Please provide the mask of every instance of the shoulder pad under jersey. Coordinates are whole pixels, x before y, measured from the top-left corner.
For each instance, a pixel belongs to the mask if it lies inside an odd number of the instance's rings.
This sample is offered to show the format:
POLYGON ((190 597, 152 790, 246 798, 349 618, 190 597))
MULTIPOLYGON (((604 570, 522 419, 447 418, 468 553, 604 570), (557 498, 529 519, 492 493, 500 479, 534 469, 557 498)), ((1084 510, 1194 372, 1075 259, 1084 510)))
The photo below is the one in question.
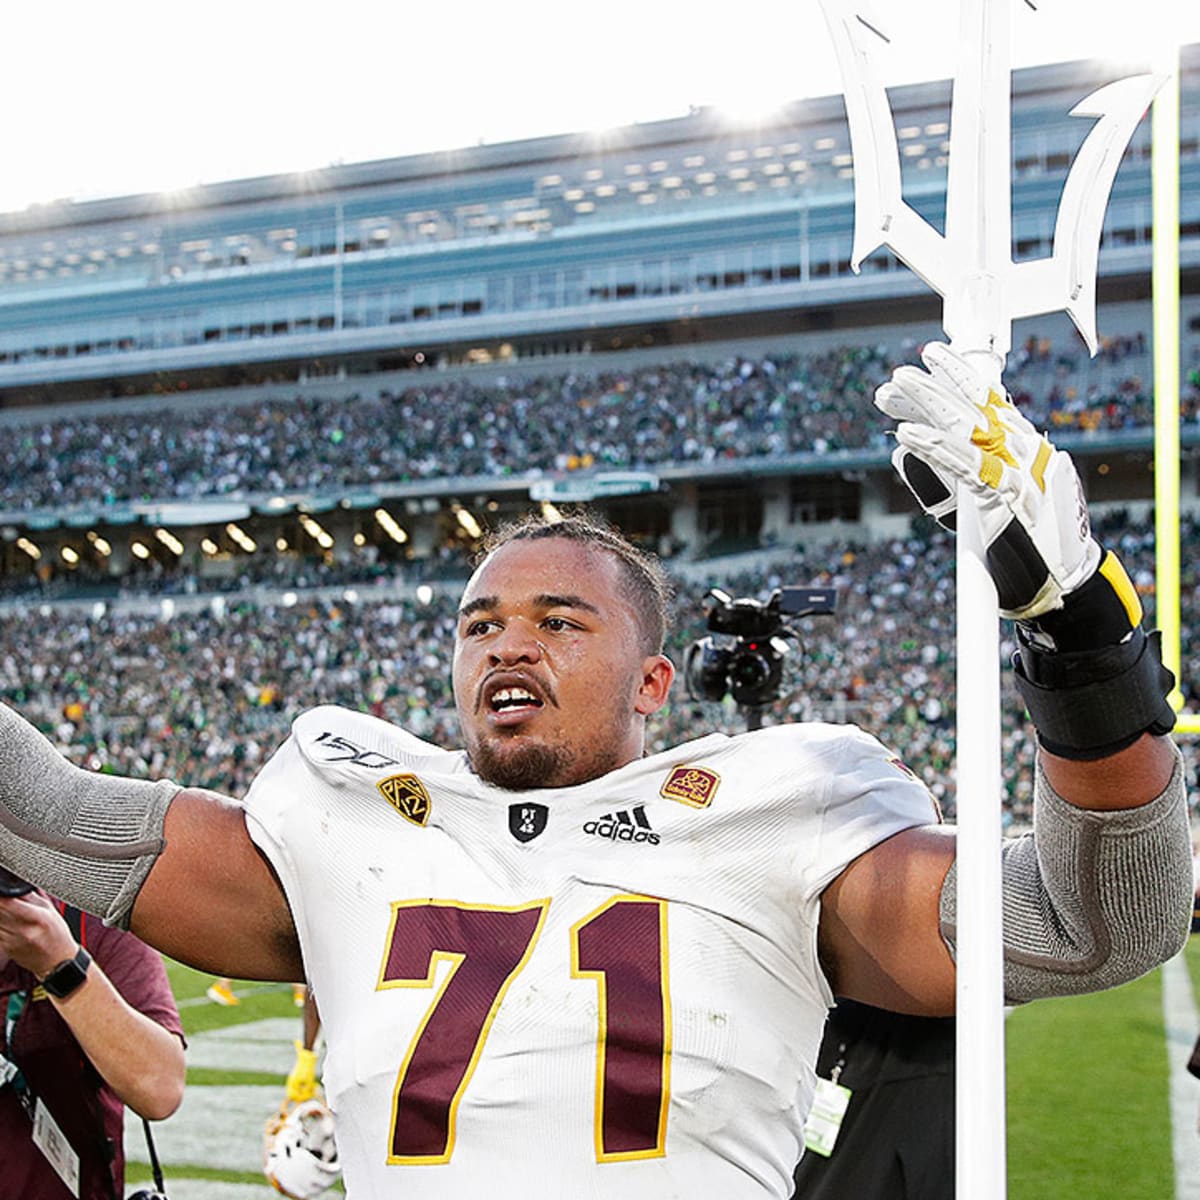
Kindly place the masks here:
POLYGON ((459 769, 461 754, 441 749, 396 726, 371 715, 336 706, 326 705, 307 710, 295 719, 292 726, 292 741, 309 766, 328 781, 339 786, 374 781, 395 771, 419 771, 448 773, 459 769))

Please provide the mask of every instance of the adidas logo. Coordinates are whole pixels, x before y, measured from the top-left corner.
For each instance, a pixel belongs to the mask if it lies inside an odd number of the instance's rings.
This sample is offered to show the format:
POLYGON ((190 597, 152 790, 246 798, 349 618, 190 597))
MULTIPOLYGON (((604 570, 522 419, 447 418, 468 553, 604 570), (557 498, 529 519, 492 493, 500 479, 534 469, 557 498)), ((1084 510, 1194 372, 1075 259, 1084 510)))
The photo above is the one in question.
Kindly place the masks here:
POLYGON ((660 844, 660 836, 651 829, 644 805, 638 804, 631 810, 620 810, 584 824, 583 831, 588 834, 619 842, 660 844))

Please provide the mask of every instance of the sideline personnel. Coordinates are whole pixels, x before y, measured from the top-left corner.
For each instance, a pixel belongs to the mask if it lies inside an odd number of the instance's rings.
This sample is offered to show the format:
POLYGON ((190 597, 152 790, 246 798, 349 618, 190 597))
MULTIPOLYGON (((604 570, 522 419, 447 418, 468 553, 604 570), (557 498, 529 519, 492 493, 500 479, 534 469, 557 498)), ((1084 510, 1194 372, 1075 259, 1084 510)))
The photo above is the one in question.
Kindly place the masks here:
POLYGON ((183 1096, 185 1068, 182 1027, 160 955, 131 935, 71 909, 32 890, 22 895, 0 895, 0 1010, 4 1017, 0 1041, 0 1144, 3 1148, 2 1194, 26 1200, 114 1200, 124 1194, 123 1105, 151 1121, 173 1114, 183 1096))

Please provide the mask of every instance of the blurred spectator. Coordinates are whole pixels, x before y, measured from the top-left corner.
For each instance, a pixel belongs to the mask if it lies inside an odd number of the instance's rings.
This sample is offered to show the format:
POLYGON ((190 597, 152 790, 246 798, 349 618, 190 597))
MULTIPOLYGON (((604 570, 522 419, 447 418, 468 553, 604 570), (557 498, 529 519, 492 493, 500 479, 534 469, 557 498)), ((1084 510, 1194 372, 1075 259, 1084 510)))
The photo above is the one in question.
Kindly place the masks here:
MULTIPOLYGON (((99 617, 50 606, 33 621, 21 610, 0 613, 0 698, 18 706, 76 761, 120 774, 173 776, 240 796, 263 760, 283 739, 297 713, 320 702, 365 708, 440 744, 452 744, 456 732, 448 679, 437 650, 453 632, 453 604, 435 592, 429 604, 363 594, 354 603, 301 596, 298 602, 232 600, 194 612, 180 607, 171 621, 110 607, 99 617)), ((706 633, 704 597, 711 586, 764 599, 774 585, 833 586, 839 595, 836 616, 806 620, 788 658, 782 699, 765 714, 767 722, 810 720, 859 723, 895 749, 924 781, 948 816, 953 814, 955 625, 953 548, 949 538, 929 522, 917 522, 915 534, 870 546, 839 542, 798 552, 766 574, 714 575, 678 582, 670 655, 681 664, 689 644, 706 633)), ((1033 745, 1013 689, 1002 704, 1005 822, 1021 828, 1031 820, 1033 745)), ((651 752, 679 743, 701 728, 741 732, 745 720, 735 707, 692 702, 681 689, 648 729, 651 752)), ((1097 528, 1106 541, 1119 550, 1135 582, 1144 576, 1153 554, 1153 528, 1116 517, 1097 528)), ((1184 626, 1184 697, 1195 706, 1200 652, 1190 627, 1184 626)), ((1200 563, 1200 531, 1185 522, 1183 563, 1200 563)), ((1200 592, 1195 565, 1185 567, 1184 604, 1200 592)), ((1010 631, 1002 630, 1001 663, 1011 659, 1010 631)), ((1181 743, 1193 773, 1194 747, 1181 743)), ((1147 590, 1142 602, 1152 609, 1154 596, 1147 590)))
MULTIPOLYGON (((338 399, 299 397, 222 408, 219 422, 206 407, 165 411, 157 400, 144 412, 44 419, 10 427, 0 454, 0 508, 29 511, 48 507, 296 490, 334 490, 447 476, 523 476, 590 468, 634 468, 886 446, 885 422, 875 416, 869 398, 894 364, 889 346, 844 347, 811 354, 781 353, 748 358, 735 353, 718 362, 681 361, 614 371, 592 363, 559 374, 522 379, 425 376, 406 390, 338 399)), ((1041 427, 1090 431, 1151 427, 1150 365, 1143 335, 1109 338, 1095 361, 1076 346, 1054 350, 1047 339, 1029 339, 1014 355, 1006 381, 1014 398, 1041 427)), ((1186 420, 1197 419, 1197 389, 1192 385, 1180 404, 1186 420)), ((901 353, 912 356, 917 348, 906 340, 901 353)))

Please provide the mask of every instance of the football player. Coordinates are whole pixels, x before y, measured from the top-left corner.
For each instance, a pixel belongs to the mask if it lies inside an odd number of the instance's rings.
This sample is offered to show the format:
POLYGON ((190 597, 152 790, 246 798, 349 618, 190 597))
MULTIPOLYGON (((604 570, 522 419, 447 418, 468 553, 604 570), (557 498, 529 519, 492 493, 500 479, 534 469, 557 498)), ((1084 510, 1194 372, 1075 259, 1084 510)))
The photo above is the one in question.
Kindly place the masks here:
MULTIPOLYGON (((241 802, 174 784, 91 775, 68 764, 15 712, 0 712, 0 861, 199 969, 245 978, 311 981, 327 1035, 326 1084, 348 1195, 579 1197, 782 1197, 789 1196, 825 1013, 836 995, 910 1014, 949 1014, 954 1004, 955 840, 923 787, 889 749, 853 726, 781 725, 734 737, 715 734, 645 757, 645 721, 667 702, 674 669, 662 652, 667 589, 660 566, 603 525, 576 517, 551 525, 535 521, 501 532, 468 583, 459 609, 452 677, 465 750, 446 752, 374 717, 333 707, 306 711, 241 802)), ((1018 682, 1040 739, 1035 834, 1004 846, 1006 988, 1011 1002, 1106 988, 1149 970, 1183 945, 1191 910, 1191 859, 1180 758, 1171 741, 1170 679, 1122 566, 1092 538, 1074 467, 960 357, 938 345, 880 389, 876 403, 899 422, 896 464, 926 510, 952 525, 960 485, 976 496, 1002 611, 1018 622, 1018 682)))

